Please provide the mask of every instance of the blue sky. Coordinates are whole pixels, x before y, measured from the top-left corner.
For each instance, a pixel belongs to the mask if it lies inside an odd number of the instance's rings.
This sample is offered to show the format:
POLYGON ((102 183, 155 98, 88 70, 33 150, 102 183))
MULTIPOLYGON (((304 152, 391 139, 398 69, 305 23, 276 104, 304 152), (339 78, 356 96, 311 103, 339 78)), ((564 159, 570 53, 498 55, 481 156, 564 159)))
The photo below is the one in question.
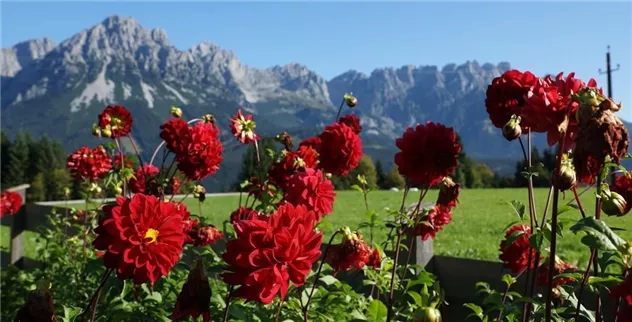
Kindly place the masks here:
POLYGON ((297 61, 329 79, 349 69, 370 73, 374 68, 390 66, 459 64, 474 59, 481 63, 507 61, 519 70, 530 70, 538 75, 574 71, 582 79, 596 78, 599 84, 606 88, 606 76, 597 74, 598 68, 605 69, 605 46, 611 45, 614 65, 620 63, 621 69, 613 74, 613 92, 615 100, 624 100, 622 118, 632 121, 632 3, 543 2, 531 3, 506 2, 460 3, 402 2, 398 3, 324 2, 299 3, 283 2, 270 3, 170 2, 1 2, 1 40, 3 48, 27 39, 46 37, 59 42, 113 14, 135 17, 143 27, 165 29, 172 45, 184 50, 206 39, 233 51, 243 63, 262 68, 297 61))

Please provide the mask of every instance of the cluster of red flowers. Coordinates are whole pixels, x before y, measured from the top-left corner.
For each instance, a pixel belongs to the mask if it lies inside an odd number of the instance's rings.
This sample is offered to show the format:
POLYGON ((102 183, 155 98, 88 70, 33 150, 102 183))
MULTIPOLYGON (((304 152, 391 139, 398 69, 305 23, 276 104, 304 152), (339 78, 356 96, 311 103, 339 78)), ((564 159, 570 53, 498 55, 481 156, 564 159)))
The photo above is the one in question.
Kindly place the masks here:
POLYGON ((255 220, 253 219, 266 220, 265 215, 251 208, 248 208, 243 206, 231 213, 230 218, 230 222, 234 225, 243 220, 255 220))
MULTIPOLYGON (((426 212, 414 213, 411 215, 416 216, 422 215, 415 226, 408 228, 408 234, 415 236, 421 236, 422 240, 426 240, 434 238, 438 232, 442 230, 443 226, 449 224, 452 219, 451 209, 455 207, 458 201, 458 197, 460 192, 460 184, 454 183, 450 177, 446 177, 441 181, 439 192, 435 206, 426 212)), ((420 209, 414 209, 418 211, 420 209)))
POLYGON ((209 121, 199 122, 191 127, 186 122, 179 118, 175 118, 166 122, 160 127, 162 131, 160 136, 165 142, 167 149, 175 154, 178 165, 178 169, 183 172, 188 179, 193 180, 201 180, 215 173, 219 168, 220 163, 223 159, 222 155, 223 149, 219 136, 219 128, 209 121))
POLYGON ((23 200, 19 193, 11 191, 3 191, 0 195, 0 218, 1 218, 7 215, 14 215, 19 211, 22 206, 23 200))
POLYGON ((531 234, 531 227, 524 225, 514 225, 505 233, 505 238, 500 245, 500 254, 499 258, 503 263, 505 267, 509 269, 515 274, 522 272, 529 264, 529 257, 531 260, 531 268, 535 267, 535 261, 536 251, 530 247, 528 238, 531 234), (531 251, 531 257, 529 254, 531 251))
POLYGON ((534 132, 547 133, 547 140, 550 146, 560 141, 560 125, 567 123, 566 128, 568 140, 564 148, 571 148, 574 136, 578 127, 578 123, 575 117, 579 104, 571 100, 571 94, 578 93, 581 88, 598 86, 593 78, 586 84, 582 80, 575 78, 575 73, 570 73, 565 79, 563 73, 558 74, 555 78, 548 76, 540 79, 530 72, 521 72, 517 70, 510 70, 493 80, 492 84, 488 86, 485 101, 487 111, 494 126, 501 128, 515 115, 521 117, 521 127, 525 130, 529 129, 534 132))
POLYGON ((103 260, 106 267, 116 270, 117 276, 121 279, 133 279, 135 284, 141 284, 149 281, 154 282, 160 277, 168 274, 170 270, 180 258, 182 252, 185 239, 184 229, 185 221, 189 219, 189 213, 183 205, 162 201, 154 196, 150 196, 138 193, 131 198, 123 197, 117 198, 116 204, 102 207, 105 215, 100 221, 98 226, 95 230, 97 237, 93 243, 96 249, 104 251, 103 260))
MULTIPOLYGON (((555 271, 554 272, 553 286, 554 288, 561 285, 565 285, 571 283, 575 281, 575 279, 570 277, 556 277, 563 273, 575 271, 577 270, 577 267, 571 264, 565 262, 558 258, 556 258, 554 266, 555 271)), ((549 272, 549 259, 540 265, 540 266, 537 270, 536 280, 536 284, 540 286, 545 286, 548 284, 549 272)))
POLYGON ((351 232, 348 228, 340 244, 336 244, 330 245, 327 251, 326 262, 330 264, 335 273, 342 271, 346 271, 354 269, 362 269, 366 264, 378 269, 381 263, 379 251, 366 244, 359 232, 351 232))
MULTIPOLYGON (((157 167, 149 164, 144 164, 143 166, 136 169, 134 173, 134 177, 129 180, 129 184, 130 188, 133 193, 140 193, 151 194, 155 192, 153 190, 161 186, 161 182, 158 182, 160 171, 157 167)), ((174 176, 171 180, 170 184, 165 188, 169 191, 165 191, 170 194, 174 194, 178 193, 181 183, 180 179, 174 176)))
POLYGON ((309 211, 303 206, 295 206, 286 203, 280 206, 272 215, 255 219, 238 221, 235 225, 237 239, 228 241, 223 258, 229 266, 228 271, 222 275, 225 282, 231 285, 240 286, 233 295, 253 301, 258 301, 264 304, 270 304, 278 293, 283 300, 287 293, 290 281, 296 286, 300 286, 304 284, 313 264, 321 255, 320 247, 322 240, 322 233, 315 233, 314 228, 316 215, 313 211, 309 211))
POLYGON ((269 176, 268 180, 281 189, 286 189, 290 177, 296 172, 303 171, 308 168, 315 169, 318 165, 319 159, 318 161, 319 155, 314 148, 305 146, 301 146, 295 151, 288 151, 284 150, 284 154, 281 160, 273 164, 273 165, 269 171, 269 176))
POLYGON ((114 156, 113 166, 114 170, 120 171, 121 169, 125 168, 130 169, 134 167, 134 163, 133 163, 132 159, 127 156, 126 156, 118 154, 114 156))
POLYGON ((357 128, 354 128, 344 123, 337 122, 326 127, 324 131, 318 137, 318 139, 309 139, 306 144, 301 143, 300 145, 316 144, 314 146, 320 157, 319 169, 334 175, 346 175, 351 170, 357 167, 362 156, 362 141, 360 137, 356 132, 357 128))
POLYGON ((128 135, 130 134, 133 121, 131 114, 124 106, 117 105, 115 106, 108 106, 98 115, 98 134, 99 134, 105 137, 117 138, 128 135))
POLYGON ((82 147, 67 157, 67 166, 76 179, 83 179, 93 181, 103 178, 112 168, 112 159, 107 154, 104 148, 100 146, 95 147, 97 148, 91 149, 88 147, 82 147))
POLYGON ((424 185, 430 187, 436 185, 445 177, 451 174, 457 166, 457 160, 458 154, 461 150, 461 146, 456 141, 456 134, 453 129, 437 123, 428 122, 424 125, 420 124, 414 129, 409 127, 405 132, 402 137, 397 139, 396 144, 401 151, 396 154, 394 160, 401 175, 409 180, 410 184, 424 185))

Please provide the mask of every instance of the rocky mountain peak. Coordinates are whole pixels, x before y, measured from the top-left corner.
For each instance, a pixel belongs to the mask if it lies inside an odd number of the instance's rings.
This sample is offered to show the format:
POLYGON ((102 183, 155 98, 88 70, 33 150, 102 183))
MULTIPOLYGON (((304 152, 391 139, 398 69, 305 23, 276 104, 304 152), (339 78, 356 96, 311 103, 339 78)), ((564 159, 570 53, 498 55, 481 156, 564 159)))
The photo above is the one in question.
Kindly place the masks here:
POLYGON ((11 77, 21 70, 23 67, 28 65, 34 61, 43 57, 54 48, 58 44, 47 38, 43 38, 39 39, 35 39, 21 42, 9 48, 3 49, 0 58, 0 76, 11 77))

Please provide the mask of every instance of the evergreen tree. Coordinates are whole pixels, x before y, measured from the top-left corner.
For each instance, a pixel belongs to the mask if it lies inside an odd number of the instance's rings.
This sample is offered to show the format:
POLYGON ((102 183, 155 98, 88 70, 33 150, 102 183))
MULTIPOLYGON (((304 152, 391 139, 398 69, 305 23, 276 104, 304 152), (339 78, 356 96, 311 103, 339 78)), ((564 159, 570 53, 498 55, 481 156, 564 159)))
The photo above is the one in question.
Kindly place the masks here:
POLYGON ((26 178, 26 173, 29 163, 29 148, 26 136, 21 132, 19 132, 16 137, 15 141, 11 146, 9 150, 9 161, 7 166, 6 181, 6 188, 17 185, 27 183, 26 178))
POLYGON ((378 159, 375 164, 376 178, 376 183, 378 188, 382 189, 386 188, 384 186, 385 175, 382 162, 378 159))
POLYGON ((66 168, 57 168, 52 170, 48 176, 45 176, 46 194, 46 200, 62 200, 65 198, 64 193, 64 188, 72 188, 73 183, 72 182, 73 180, 69 172, 66 168))
POLYGON ((359 184, 358 179, 358 175, 364 175, 367 181, 367 185, 369 189, 375 189, 377 186, 377 177, 376 170, 373 163, 372 159, 368 155, 364 155, 360 160, 358 166, 354 169, 350 171, 347 175, 338 177, 333 177, 332 182, 337 190, 344 190, 348 189, 355 184, 359 184))
POLYGON ((8 166, 10 158, 9 159, 9 154, 11 143, 6 132, 0 130, 0 139, 1 147, 0 156, 1 160, 0 161, 1 171, 0 175, 1 179, 1 183, 3 187, 7 185, 7 174, 8 166))
POLYGON ((400 189, 404 188, 405 184, 405 180, 403 176, 400 175, 398 171, 396 166, 394 166, 386 173, 384 182, 385 188, 389 189, 395 187, 400 189))
POLYGON ((273 160, 267 150, 271 150, 277 153, 278 150, 274 138, 264 138, 258 142, 259 146, 261 165, 263 170, 260 172, 257 167, 257 163, 256 150, 253 144, 249 144, 246 152, 244 153, 242 167, 238 180, 235 184, 237 188, 243 182, 252 177, 257 177, 261 180, 265 180, 269 169, 272 165, 273 160))

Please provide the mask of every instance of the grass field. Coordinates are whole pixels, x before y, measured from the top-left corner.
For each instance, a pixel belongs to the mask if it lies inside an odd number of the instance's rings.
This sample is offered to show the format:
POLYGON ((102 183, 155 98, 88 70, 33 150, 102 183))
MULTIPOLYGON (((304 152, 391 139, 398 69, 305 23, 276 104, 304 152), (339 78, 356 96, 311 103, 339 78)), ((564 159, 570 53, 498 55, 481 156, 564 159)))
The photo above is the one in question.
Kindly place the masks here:
MULTIPOLYGON (((490 260, 497 261, 499 244, 504 234, 503 229, 518 218, 504 201, 517 200, 527 204, 527 189, 472 189, 462 191, 458 207, 453 210, 453 221, 438 234, 434 242, 435 254, 490 260)), ((362 196, 359 192, 351 191, 339 191, 334 206, 334 213, 326 217, 330 227, 325 229, 326 236, 339 227, 348 226, 355 230, 364 220, 365 208, 362 196)), ((235 196, 209 197, 202 205, 202 214, 211 223, 221 228, 231 212, 237 207, 239 198, 235 196)), ((587 249, 579 241, 579 236, 575 236, 566 228, 563 239, 559 242, 558 254, 564 259, 583 266, 589 256, 587 249)), ((401 202, 402 192, 374 191, 369 194, 370 208, 378 212, 382 220, 386 219, 386 208, 397 209, 401 202)), ((622 218, 605 218, 608 224, 615 227, 627 229, 632 227, 632 214, 622 218)), ((535 195, 538 215, 542 214, 549 189, 536 189, 535 195)), ((594 211, 594 194, 589 191, 582 196, 582 203, 590 216, 594 211)), ((8 250, 9 228, 2 226, 2 251, 8 250)), ((389 232, 384 228, 374 232, 375 240, 381 243, 389 232)), ((197 213, 197 201, 189 198, 186 202, 192 213, 197 213)), ((626 240, 632 240, 632 231, 622 231, 618 233, 626 240)), ((425 201, 435 202, 437 191, 430 191, 425 201)), ((579 219, 580 213, 574 210, 561 215, 579 219)), ((419 193, 410 193, 407 201, 407 205, 417 200, 419 193)), ((560 197, 560 204, 564 204, 571 200, 572 196, 569 192, 564 198, 560 197)), ((27 256, 33 257, 33 249, 27 249, 27 256)), ((363 234, 368 241, 369 235, 368 230, 363 230, 363 234)), ((37 236, 30 233, 27 238, 37 236)))

